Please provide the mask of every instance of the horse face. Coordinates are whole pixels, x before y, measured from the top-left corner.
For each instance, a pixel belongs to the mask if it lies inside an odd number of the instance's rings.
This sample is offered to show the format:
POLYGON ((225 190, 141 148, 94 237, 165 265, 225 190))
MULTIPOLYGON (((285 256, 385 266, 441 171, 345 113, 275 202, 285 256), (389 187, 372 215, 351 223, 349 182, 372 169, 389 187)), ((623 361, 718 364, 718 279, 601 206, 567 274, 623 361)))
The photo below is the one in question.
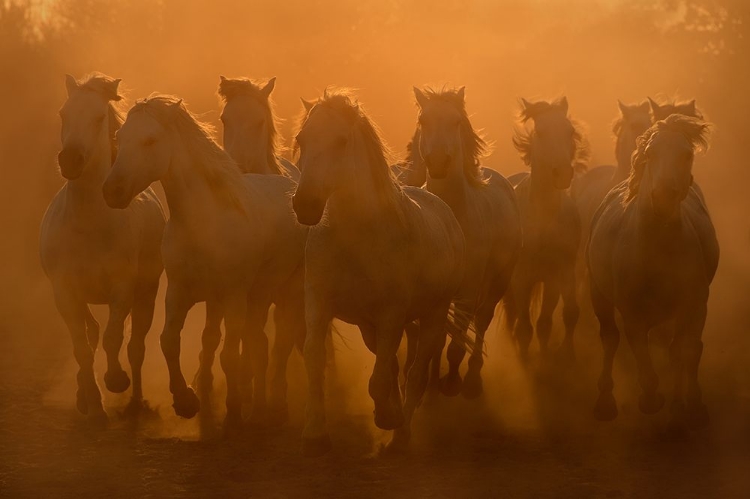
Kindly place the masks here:
POLYGON ((658 216, 668 218, 676 214, 682 201, 686 198, 693 182, 692 167, 694 154, 691 144, 677 132, 665 131, 654 137, 646 150, 647 158, 647 173, 650 177, 651 187, 651 200, 654 211, 658 216))
POLYGON ((649 102, 645 101, 640 104, 634 105, 626 105, 618 102, 622 118, 621 127, 619 133, 620 140, 622 140, 628 148, 628 150, 635 150, 636 146, 636 139, 644 133, 651 125, 651 119, 649 102))
POLYGON ((531 149, 532 163, 537 171, 544 172, 556 189, 567 189, 570 185, 574 172, 573 164, 576 153, 575 129, 568 119, 565 113, 561 113, 554 110, 550 111, 533 119, 535 127, 532 137, 531 149))
POLYGON ((321 220, 327 201, 348 172, 347 149, 350 133, 349 128, 343 119, 324 109, 312 110, 296 139, 300 150, 299 164, 301 174, 297 189, 293 197, 293 208, 299 222, 305 225, 316 225, 321 220))
POLYGON ((450 104, 446 102, 439 102, 427 101, 421 109, 418 120, 419 126, 419 141, 418 145, 421 157, 432 179, 442 179, 446 178, 462 154, 461 149, 460 129, 462 118, 461 114, 450 104))
POLYGON ((221 119, 224 128, 223 139, 223 145, 225 150, 244 172, 257 172, 253 168, 256 161, 264 162, 268 143, 268 132, 267 111, 258 100, 248 95, 238 95, 227 100, 221 115, 221 119))
POLYGON ((77 89, 72 91, 59 113, 62 121, 61 134, 62 148, 58 155, 58 162, 61 173, 66 179, 71 180, 79 178, 83 173, 93 153, 102 140, 107 140, 108 128, 108 100, 94 91, 83 89, 77 89))
POLYGON ((104 199, 111 208, 125 208, 136 195, 146 189, 151 183, 164 177, 167 173, 171 158, 171 150, 167 130, 155 119, 143 111, 130 114, 117 135, 119 146, 117 158, 103 186, 104 199))

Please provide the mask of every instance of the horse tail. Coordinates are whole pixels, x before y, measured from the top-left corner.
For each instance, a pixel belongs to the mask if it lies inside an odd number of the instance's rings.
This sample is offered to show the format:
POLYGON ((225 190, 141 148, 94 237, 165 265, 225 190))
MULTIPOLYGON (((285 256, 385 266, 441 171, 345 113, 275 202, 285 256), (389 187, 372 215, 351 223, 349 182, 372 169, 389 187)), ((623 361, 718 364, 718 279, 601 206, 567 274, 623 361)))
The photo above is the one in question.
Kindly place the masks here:
POLYGON ((469 311, 458 302, 453 302, 449 309, 446 326, 446 334, 450 337, 452 342, 455 342, 466 350, 467 353, 472 354, 476 348, 476 331, 473 322, 473 313, 469 311))

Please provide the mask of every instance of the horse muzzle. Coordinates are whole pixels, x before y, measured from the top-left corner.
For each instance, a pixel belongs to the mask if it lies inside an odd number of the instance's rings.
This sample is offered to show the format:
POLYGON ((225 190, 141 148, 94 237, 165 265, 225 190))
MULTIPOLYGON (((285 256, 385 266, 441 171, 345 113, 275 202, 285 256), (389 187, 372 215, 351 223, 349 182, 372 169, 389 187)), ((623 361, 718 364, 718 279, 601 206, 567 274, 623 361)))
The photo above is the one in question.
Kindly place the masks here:
POLYGON ((292 195, 292 204, 297 220, 301 224, 311 226, 317 225, 322 218, 326 203, 326 199, 303 197, 298 194, 292 195))
POLYGON ((451 157, 448 155, 428 155, 424 160, 430 177, 434 179, 445 179, 448 175, 451 162, 451 157))
POLYGON ((78 147, 65 147, 58 153, 58 162, 62 176, 68 180, 74 180, 80 177, 83 173, 85 162, 85 156, 82 150, 78 147))
POLYGON ((106 203, 110 208, 119 209, 123 209, 128 207, 132 199, 132 196, 121 182, 113 180, 111 176, 105 180, 102 189, 103 196, 106 203))
POLYGON ((553 180, 553 184, 556 188, 561 190, 568 189, 571 185, 574 174, 574 170, 572 166, 565 166, 561 167, 556 167, 552 169, 553 180))

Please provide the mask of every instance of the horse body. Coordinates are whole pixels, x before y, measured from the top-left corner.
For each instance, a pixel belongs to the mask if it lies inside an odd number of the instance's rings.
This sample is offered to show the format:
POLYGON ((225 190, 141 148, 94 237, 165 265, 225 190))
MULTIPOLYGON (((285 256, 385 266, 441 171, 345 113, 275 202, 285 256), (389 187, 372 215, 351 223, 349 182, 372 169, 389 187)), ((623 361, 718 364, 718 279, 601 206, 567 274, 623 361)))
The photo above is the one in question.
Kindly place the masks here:
POLYGON ((49 205, 41 226, 40 251, 42 266, 52 285, 57 306, 70 331, 79 368, 77 404, 79 410, 97 422, 106 420, 93 371, 93 355, 99 343, 99 327, 87 304, 108 304, 111 312, 102 338, 109 366, 104 380, 110 392, 124 392, 131 381, 119 363, 119 352, 123 341, 124 325, 127 316, 132 313, 132 333, 128 348, 133 380, 133 395, 127 411, 134 414, 142 405, 141 368, 145 349, 144 340, 152 321, 155 297, 163 267, 159 248, 165 221, 162 207, 151 189, 142 193, 128 210, 121 211, 108 208, 100 193, 114 154, 114 133, 120 125, 119 115, 110 102, 121 99, 117 94, 118 81, 96 73, 80 83, 68 75, 68 99, 61 112, 63 121, 62 150, 59 156, 61 171, 68 180, 49 205))
MULTIPOLYGON (((420 154, 420 164, 427 174, 425 188, 442 199, 451 209, 461 226, 466 246, 465 254, 464 277, 456 297, 457 320, 461 335, 465 334, 470 322, 474 323, 477 337, 464 382, 458 370, 465 354, 465 346, 456 340, 451 341, 448 351, 449 371, 441 386, 444 393, 454 396, 461 391, 469 398, 477 397, 482 391, 481 372, 484 335, 494 315, 495 308, 505 293, 521 248, 521 227, 514 189, 500 173, 478 166, 485 147, 483 140, 473 130, 465 109, 463 88, 457 91, 444 91, 440 92, 415 90, 420 112, 417 143, 412 145, 420 154)), ((436 377, 439 373, 439 351, 433 366, 436 377)))
POLYGON ((601 335, 605 358, 599 385, 600 393, 595 412, 599 419, 612 419, 618 413, 613 395, 612 364, 619 340, 619 332, 613 316, 615 308, 621 313, 627 337, 636 357, 643 394, 640 401, 641 411, 651 414, 661 409, 665 399, 658 392, 658 382, 648 351, 648 331, 669 320, 676 319, 675 334, 670 351, 675 372, 675 397, 672 408, 678 415, 686 410, 682 397, 683 380, 687 374, 687 412, 692 423, 704 424, 707 413, 702 403, 697 380, 697 370, 703 346, 701 339, 710 284, 718 266, 719 249, 714 229, 700 192, 692 183, 691 169, 694 149, 705 146, 707 125, 696 119, 673 115, 665 121, 659 121, 642 136, 633 159, 633 172, 628 184, 623 183, 611 191, 595 215, 587 255, 591 284, 592 302, 601 327, 601 335))
POLYGON ((399 448, 408 442, 411 417, 426 388, 428 363, 439 339, 444 334, 448 310, 463 273, 463 240, 460 227, 449 207, 435 196, 417 188, 402 189, 394 182, 384 156, 384 148, 376 130, 363 110, 345 94, 325 95, 308 113, 297 138, 300 149, 301 180, 294 198, 294 208, 300 222, 315 226, 310 230, 306 250, 306 280, 305 284, 307 335, 304 351, 309 383, 309 395, 303 447, 308 454, 322 453, 330 445, 327 437, 323 399, 324 341, 328 325, 334 317, 359 326, 366 345, 377 356, 368 390, 375 403, 375 423, 379 428, 396 430, 389 448, 399 448), (408 372, 404 405, 402 410, 396 354, 406 323, 420 320, 419 345, 414 364, 408 372))
POLYGON ((511 283, 511 289, 505 300, 508 325, 513 328, 522 356, 526 356, 534 332, 530 315, 531 300, 536 287, 543 285, 542 305, 536 328, 541 351, 546 352, 552 325, 552 315, 561 296, 563 301, 563 318, 565 329, 562 352, 569 358, 573 358, 573 334, 579 313, 575 285, 575 267, 581 231, 580 220, 575 205, 566 190, 570 185, 575 165, 585 154, 580 133, 567 116, 567 100, 563 98, 553 103, 543 102, 531 103, 524 100, 523 120, 534 120, 534 130, 528 135, 518 135, 514 142, 532 171, 528 175, 516 175, 514 180, 523 231, 524 243, 511 283))
MULTIPOLYGON (((168 365, 175 410, 180 416, 193 417, 199 409, 198 399, 183 377, 179 363, 180 335, 188 310, 199 301, 206 301, 207 320, 198 379, 201 389, 211 389, 211 367, 220 339, 219 325, 223 316, 226 327, 225 343, 220 362, 227 378, 227 425, 229 429, 241 424, 240 383, 240 340, 254 379, 254 415, 261 415, 265 408, 265 376, 268 360, 267 341, 263 329, 271 302, 290 317, 302 317, 302 266, 306 231, 297 225, 291 212, 290 195, 295 185, 291 179, 278 175, 242 175, 234 162, 213 141, 206 126, 197 121, 177 99, 167 96, 153 96, 132 108, 120 133, 120 152, 104 187, 105 198, 111 206, 126 207, 133 195, 155 180, 162 181, 171 215, 165 231, 162 249, 168 281, 166 302, 167 316, 160 342, 168 365), (140 163, 146 165, 138 171, 132 166, 140 163)), ((286 385, 284 369, 272 384, 272 401, 283 404, 286 385)), ((285 325, 290 330, 279 336, 292 340, 305 332, 302 322, 285 325)))

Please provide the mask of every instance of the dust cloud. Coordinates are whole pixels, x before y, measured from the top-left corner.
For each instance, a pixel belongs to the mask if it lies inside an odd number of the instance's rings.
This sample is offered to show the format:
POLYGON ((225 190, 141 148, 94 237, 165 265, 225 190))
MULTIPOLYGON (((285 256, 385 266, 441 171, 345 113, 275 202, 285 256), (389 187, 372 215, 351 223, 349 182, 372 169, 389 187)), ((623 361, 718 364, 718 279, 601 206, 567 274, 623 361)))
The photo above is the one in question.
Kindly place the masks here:
MULTIPOLYGON (((750 4, 742 0, 543 0, 285 1, 275 2, 143 0, 0 0, 0 163, 2 169, 0 297, 0 496, 142 495, 375 496, 387 491, 394 495, 465 497, 480 495, 557 497, 748 496, 750 483, 750 224, 747 111, 750 107, 750 4), (634 363, 626 341, 621 342, 614 375, 621 416, 612 423, 597 423, 592 416, 601 352, 595 318, 584 313, 577 331, 577 367, 566 372, 535 358, 529 367, 521 366, 509 335, 496 320, 488 332, 484 395, 479 401, 428 397, 418 412, 411 454, 392 460, 378 457, 378 448, 389 436, 374 427, 366 385, 374 361, 353 328, 342 325, 336 343, 336 375, 328 380, 329 417, 334 453, 319 460, 304 460, 298 453, 306 386, 302 357, 296 351, 290 363, 290 421, 284 428, 265 431, 251 428, 237 441, 225 441, 218 430, 223 410, 223 376, 217 364, 212 411, 215 423, 178 419, 172 411, 166 368, 158 344, 163 314, 164 278, 144 363, 144 393, 153 411, 136 425, 119 417, 128 397, 102 392, 111 423, 107 432, 92 432, 75 409, 75 364, 67 331, 57 313, 38 259, 38 229, 46 206, 63 182, 55 164, 60 141, 57 112, 65 98, 64 73, 82 76, 96 70, 122 79, 129 103, 154 91, 176 94, 205 119, 219 126, 218 76, 278 77, 273 97, 288 147, 302 98, 315 98, 329 85, 353 87, 396 153, 401 155, 417 121, 412 85, 465 85, 471 121, 494 146, 486 165, 508 175, 524 168, 511 143, 518 98, 568 96, 572 116, 585 123, 595 165, 615 162, 611 123, 617 115, 617 98, 629 104, 646 98, 693 98, 715 128, 709 152, 697 159, 693 174, 705 193, 723 251, 709 306, 700 379, 713 424, 702 433, 676 433, 669 428, 667 408, 652 418, 639 414, 634 363)), ((204 310, 199 305, 190 313, 183 335, 182 369, 189 379, 197 369, 204 310)), ((670 388, 665 351, 653 348, 664 391, 670 388)), ((96 374, 104 375, 104 355, 97 352, 96 374)), ((95 314, 103 324, 107 310, 95 306, 95 314)), ((552 343, 562 335, 558 316, 552 343)))

